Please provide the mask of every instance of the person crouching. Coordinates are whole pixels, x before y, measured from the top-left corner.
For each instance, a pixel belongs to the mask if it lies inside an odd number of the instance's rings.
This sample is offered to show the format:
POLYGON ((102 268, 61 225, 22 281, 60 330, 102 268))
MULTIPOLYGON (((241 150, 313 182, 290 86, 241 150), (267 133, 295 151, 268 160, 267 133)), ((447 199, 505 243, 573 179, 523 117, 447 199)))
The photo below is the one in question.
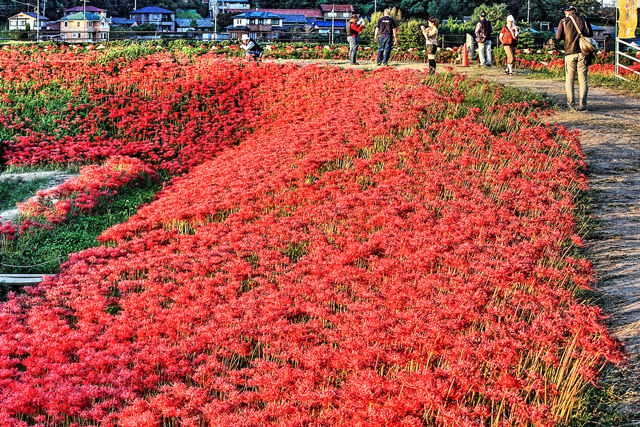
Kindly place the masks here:
POLYGON ((254 40, 247 34, 243 34, 240 39, 238 39, 240 43, 240 47, 246 51, 246 58, 252 57, 256 62, 261 58, 262 58, 264 49, 254 40))

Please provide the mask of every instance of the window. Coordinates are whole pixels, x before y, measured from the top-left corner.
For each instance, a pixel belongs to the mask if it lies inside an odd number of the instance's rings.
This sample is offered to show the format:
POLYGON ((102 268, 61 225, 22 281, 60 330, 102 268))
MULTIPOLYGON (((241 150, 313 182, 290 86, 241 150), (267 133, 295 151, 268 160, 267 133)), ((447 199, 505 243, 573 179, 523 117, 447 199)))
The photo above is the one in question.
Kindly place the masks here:
POLYGON ((64 23, 64 27, 67 28, 68 27, 68 23, 66 20, 64 23))
POLYGON ((77 28, 80 28, 80 21, 77 21, 77 28))

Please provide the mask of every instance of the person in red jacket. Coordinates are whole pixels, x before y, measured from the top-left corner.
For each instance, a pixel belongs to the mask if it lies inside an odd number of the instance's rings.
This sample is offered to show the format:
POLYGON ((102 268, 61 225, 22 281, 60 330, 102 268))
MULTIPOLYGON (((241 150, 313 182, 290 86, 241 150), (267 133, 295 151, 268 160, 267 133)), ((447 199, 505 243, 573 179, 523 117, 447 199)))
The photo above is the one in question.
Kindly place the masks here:
POLYGON ((349 45, 349 60, 352 65, 358 65, 356 60, 358 48, 358 35, 362 30, 364 26, 363 24, 359 26, 357 23, 358 15, 353 14, 350 19, 347 23, 346 28, 347 37, 347 41, 349 45))

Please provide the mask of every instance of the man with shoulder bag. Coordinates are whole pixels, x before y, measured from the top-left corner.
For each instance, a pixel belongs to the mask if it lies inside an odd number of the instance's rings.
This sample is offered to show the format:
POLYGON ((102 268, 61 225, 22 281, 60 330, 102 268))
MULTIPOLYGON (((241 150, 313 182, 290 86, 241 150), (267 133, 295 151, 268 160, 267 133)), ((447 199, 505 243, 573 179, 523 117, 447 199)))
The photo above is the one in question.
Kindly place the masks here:
POLYGON ((475 28, 476 41, 478 44, 480 66, 491 66, 492 61, 491 48, 492 33, 493 29, 491 23, 486 18, 486 12, 482 11, 480 14, 480 19, 475 28))
POLYGON ((556 37, 559 40, 564 40, 565 64, 565 86, 567 98, 567 108, 583 111, 587 109, 587 105, 588 85, 587 80, 588 68, 594 56, 595 48, 592 43, 593 30, 589 22, 583 17, 577 14, 576 6, 568 5, 564 8, 565 17, 559 22, 556 37), (574 84, 576 72, 578 76, 579 88, 579 101, 577 106, 574 101, 574 84))

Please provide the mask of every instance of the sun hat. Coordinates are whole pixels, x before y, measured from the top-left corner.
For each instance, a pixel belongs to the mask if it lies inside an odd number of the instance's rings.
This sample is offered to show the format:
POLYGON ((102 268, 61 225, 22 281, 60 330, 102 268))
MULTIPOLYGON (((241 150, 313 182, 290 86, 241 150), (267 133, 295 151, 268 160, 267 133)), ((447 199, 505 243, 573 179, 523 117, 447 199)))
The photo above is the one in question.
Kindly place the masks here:
POLYGON ((514 19, 513 15, 509 15, 506 19, 507 22, 511 21, 515 22, 515 17, 514 19))
POLYGON ((486 13, 487 12, 483 11, 480 13, 480 17, 486 17, 486 13))
POLYGON ((564 11, 575 11, 577 10, 575 6, 571 5, 566 5, 563 10, 564 11))
POLYGON ((249 40, 250 38, 248 34, 243 34, 241 37, 242 40, 249 40))

